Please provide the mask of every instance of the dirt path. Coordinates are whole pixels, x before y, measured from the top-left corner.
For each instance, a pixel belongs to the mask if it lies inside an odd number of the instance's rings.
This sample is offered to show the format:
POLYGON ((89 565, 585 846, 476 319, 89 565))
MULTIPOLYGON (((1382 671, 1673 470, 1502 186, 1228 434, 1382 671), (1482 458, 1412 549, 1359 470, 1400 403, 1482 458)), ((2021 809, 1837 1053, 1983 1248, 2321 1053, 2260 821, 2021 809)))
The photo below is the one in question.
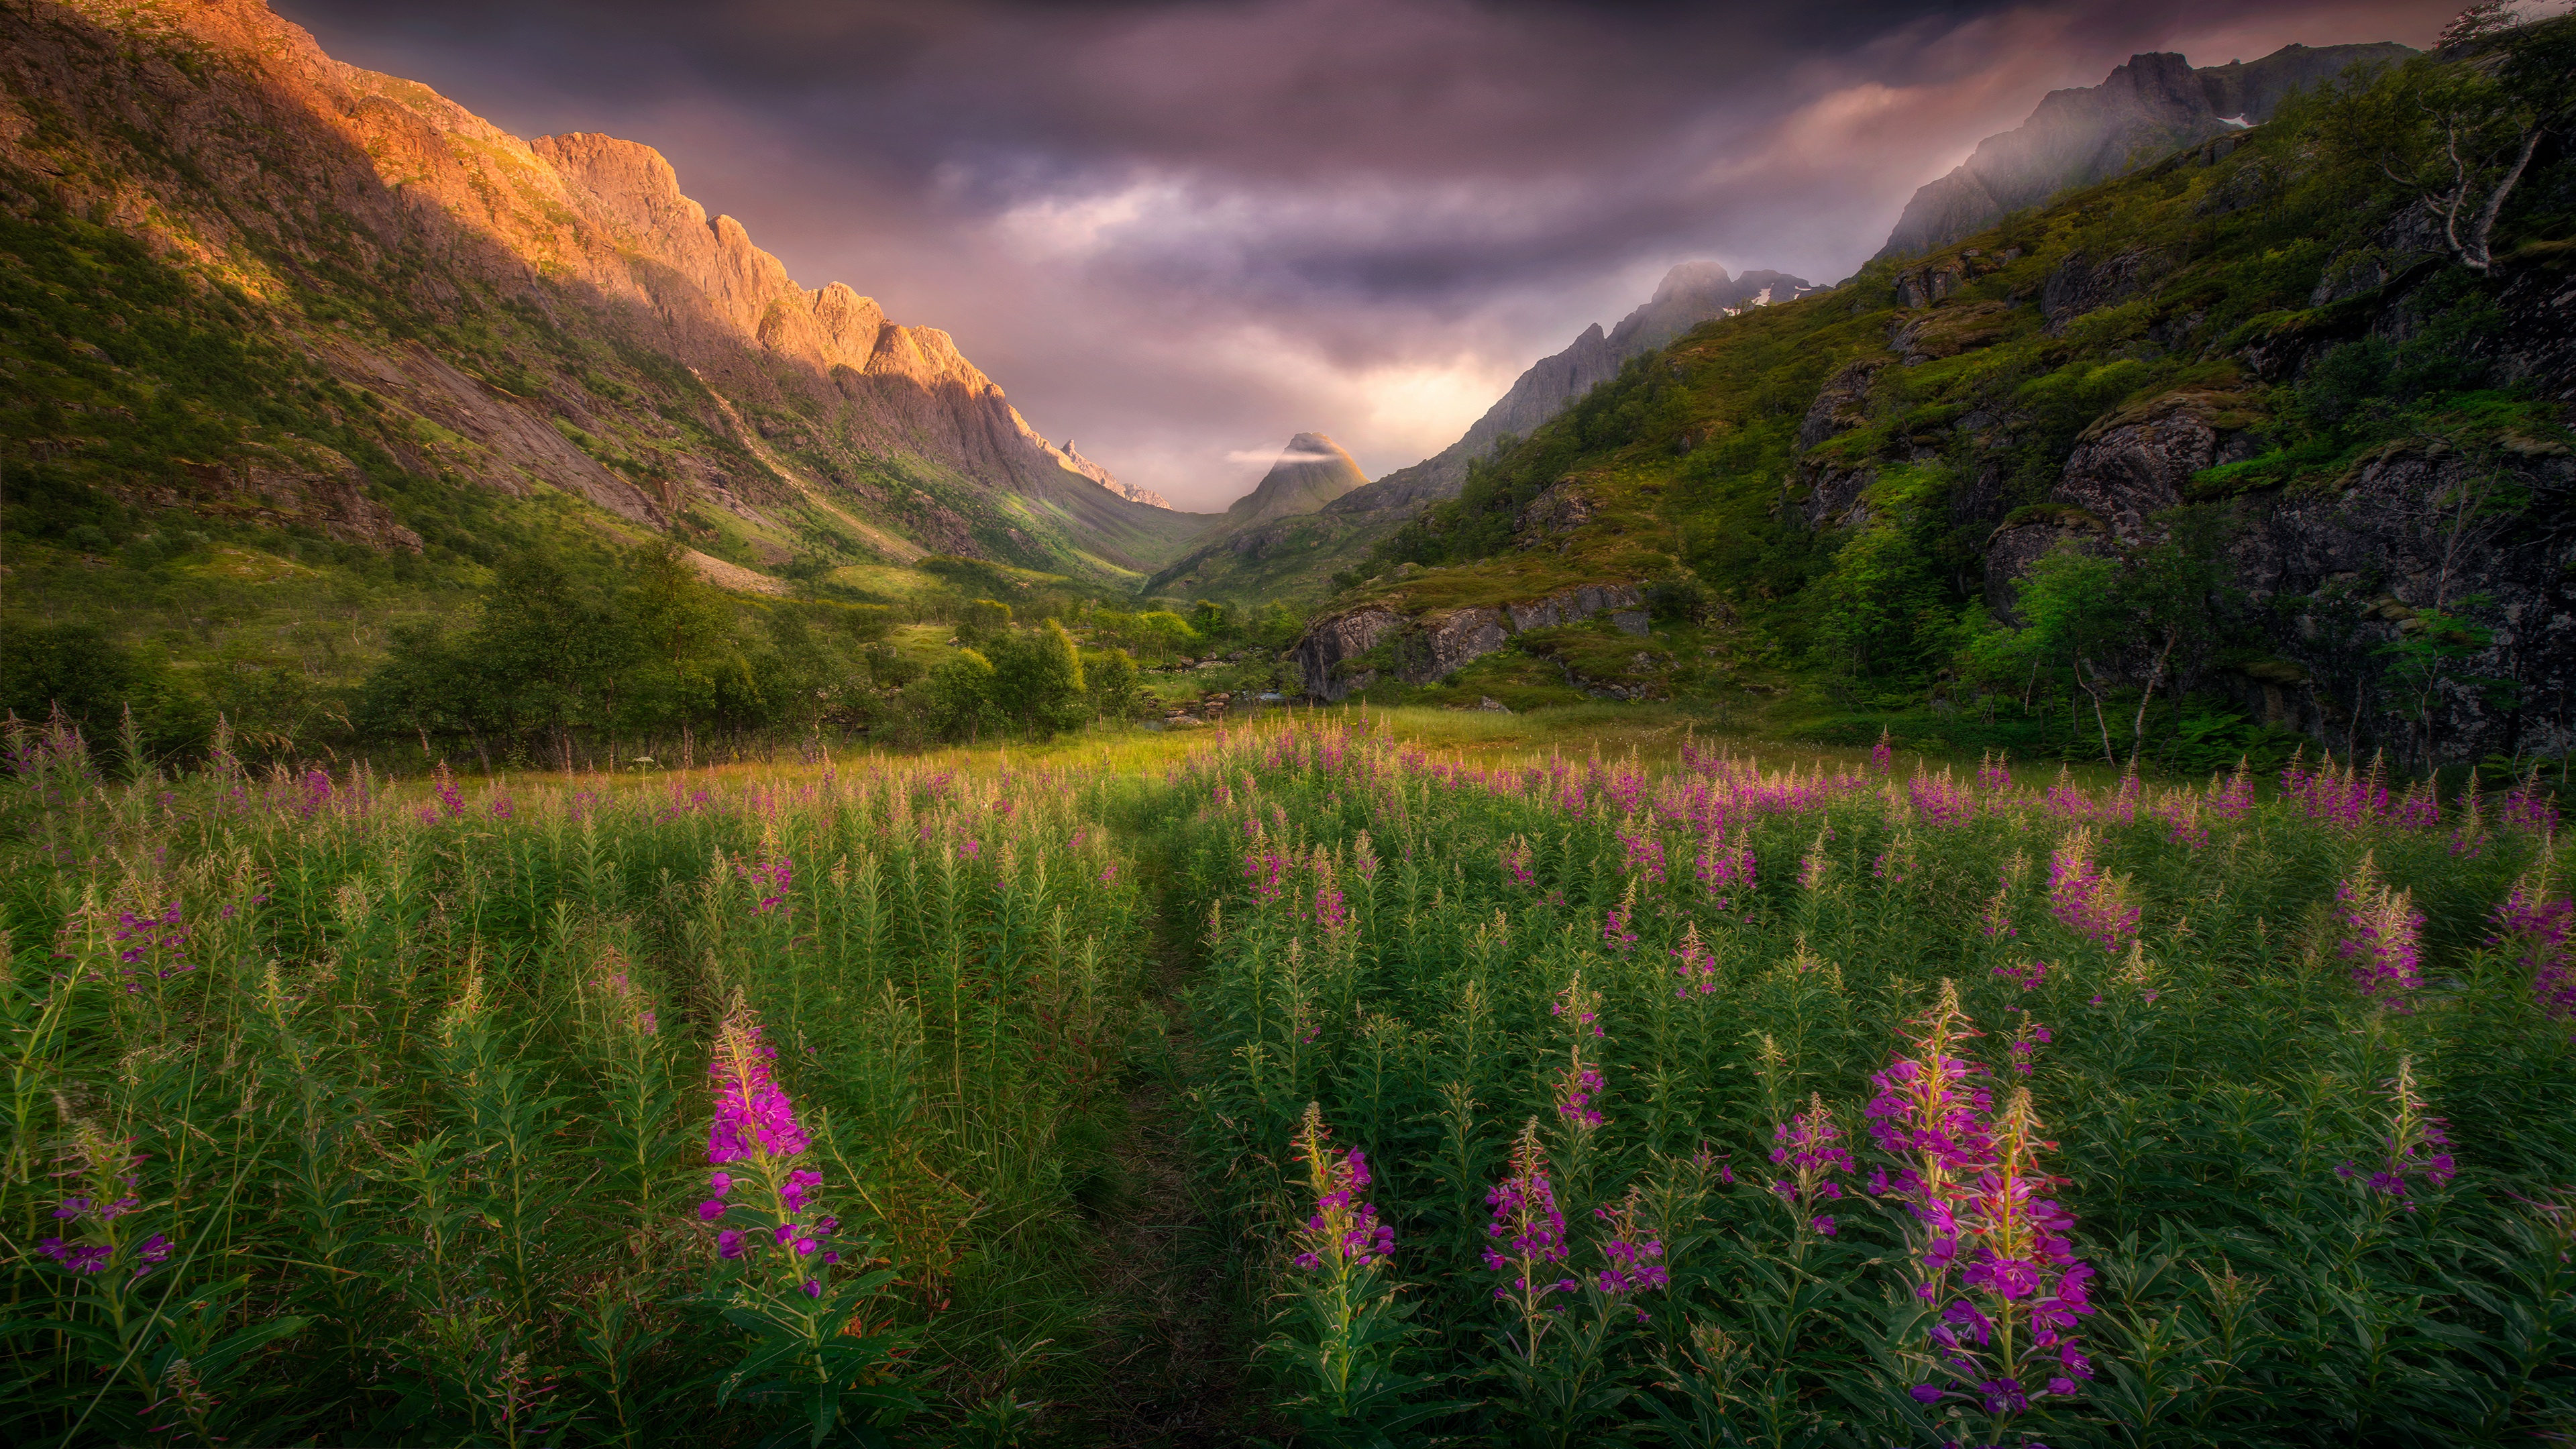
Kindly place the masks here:
POLYGON ((1125 1180, 1120 1200, 1103 1218, 1090 1269, 1101 1386, 1078 1410, 1088 1427, 1085 1443, 1170 1449, 1241 1444, 1250 1436, 1238 1396, 1251 1336, 1231 1283, 1231 1252, 1218 1236, 1189 1163, 1181 1079, 1196 1047, 1176 997, 1188 973, 1187 929, 1166 914, 1156 935, 1145 1004, 1163 1016, 1167 1051, 1126 1094, 1127 1123, 1112 1151, 1125 1180))

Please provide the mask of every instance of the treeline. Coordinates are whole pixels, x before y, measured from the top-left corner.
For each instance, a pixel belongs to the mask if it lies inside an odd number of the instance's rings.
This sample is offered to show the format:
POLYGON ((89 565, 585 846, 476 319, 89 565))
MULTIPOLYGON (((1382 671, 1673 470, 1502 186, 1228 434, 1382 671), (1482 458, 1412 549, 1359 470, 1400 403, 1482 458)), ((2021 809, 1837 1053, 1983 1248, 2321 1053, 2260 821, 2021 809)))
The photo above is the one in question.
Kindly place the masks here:
POLYGON ((1099 720, 1131 717, 1147 702, 1137 652, 1156 662, 1293 635, 1303 621, 1273 609, 1253 618, 1211 601, 1190 611, 1124 609, 1073 589, 1022 585, 970 560, 943 560, 944 587, 889 605, 816 598, 743 599, 711 586, 674 544, 655 540, 609 563, 534 547, 500 557, 480 602, 460 619, 396 626, 386 655, 354 683, 330 684, 292 670, 162 665, 89 623, 0 618, 0 705, 26 720, 62 713, 110 755, 127 748, 159 763, 201 757, 222 729, 230 751, 257 764, 364 755, 395 767, 445 760, 481 767, 579 768, 698 763, 749 753, 859 742, 906 748, 944 741, 1040 739, 1099 720), (1020 594, 1014 604, 957 591, 981 585, 1020 594))

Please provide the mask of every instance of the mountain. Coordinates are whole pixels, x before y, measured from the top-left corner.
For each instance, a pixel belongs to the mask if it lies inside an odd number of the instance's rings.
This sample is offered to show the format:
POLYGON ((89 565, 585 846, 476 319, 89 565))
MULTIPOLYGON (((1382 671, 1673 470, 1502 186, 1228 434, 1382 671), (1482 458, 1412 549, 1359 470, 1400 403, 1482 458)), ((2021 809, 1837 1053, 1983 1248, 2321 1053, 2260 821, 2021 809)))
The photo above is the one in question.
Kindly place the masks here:
POLYGON ((1526 436, 1606 380, 1613 379, 1627 359, 1664 347, 1704 322, 1783 302, 1818 289, 1798 278, 1769 270, 1734 277, 1714 261, 1692 261, 1672 267, 1651 297, 1606 332, 1595 323, 1566 349, 1532 365, 1465 435, 1439 454, 1362 486, 1338 489, 1320 507, 1305 511, 1263 511, 1255 503, 1271 480, 1237 503, 1229 516, 1143 585, 1146 592, 1175 592, 1210 597, 1316 603, 1330 595, 1332 574, 1365 558, 1372 548, 1430 504, 1458 492, 1470 460, 1486 455, 1505 436, 1526 436))
POLYGON ((1156 491, 1139 486, 1126 484, 1113 477, 1105 467, 1080 453, 1072 439, 1068 438, 1058 451, 1064 465, 1120 497, 1152 507, 1170 510, 1173 506, 1156 491))
POLYGON ((1671 268, 1649 301, 1634 309, 1607 333, 1595 323, 1565 349, 1532 365, 1460 439, 1431 458, 1395 472, 1331 504, 1339 514, 1410 508, 1454 494, 1465 479, 1468 462, 1491 452, 1496 441, 1505 436, 1524 436, 1617 372, 1626 359, 1661 348, 1699 324, 1752 307, 1788 300, 1813 289, 1808 282, 1776 271, 1755 271, 1736 278, 1714 261, 1690 261, 1671 268))
POLYGON ((1229 506, 1226 516, 1228 526, 1239 527, 1317 511, 1368 482, 1353 458, 1327 435, 1303 431, 1293 436, 1255 488, 1229 506))
POLYGON ((733 566, 737 585, 801 556, 824 566, 960 554, 1106 580, 1131 579, 1169 558, 1207 520, 1136 501, 1048 444, 941 329, 900 323, 851 286, 801 287, 734 217, 706 215, 651 146, 599 134, 516 138, 417 83, 341 64, 256 0, 34 0, 0 13, 0 208, 24 228, 18 282, 37 286, 25 260, 65 247, 112 259, 95 295, 1 323, 56 406, 12 425, 42 460, 33 482, 148 508, 183 506, 209 518, 255 518, 378 546, 455 551, 472 542, 438 517, 483 509, 439 492, 461 488, 524 500, 541 486, 583 501, 607 534, 668 533, 733 566), (253 355, 216 390, 204 365, 152 340, 201 333, 209 317, 253 355))
POLYGON ((2228 131, 2267 121, 2291 93, 2334 81, 2356 65, 2376 67, 2417 53, 2401 44, 2375 43, 2312 48, 2293 44, 2258 60, 2196 69, 2179 53, 2141 53, 2113 70, 2101 85, 2050 92, 2021 127, 1983 139, 1967 162, 1915 192, 1878 257, 1901 258, 1920 255, 1981 230, 2011 212, 2035 206, 2064 190, 2100 182, 2141 162, 2228 131))
POLYGON ((1480 469, 1474 485, 1371 546, 1294 648, 1310 694, 1388 704, 1531 707, 1599 698, 1684 698, 1731 730, 1865 747, 1888 731, 1907 748, 2135 764, 2195 774, 2324 750, 2405 773, 2482 761, 2542 758, 2576 745, 2576 622, 2568 524, 2576 493, 2576 146, 2526 130, 2527 168, 2484 172, 2493 246, 2471 255, 2442 224, 2446 196, 2392 187, 2392 175, 2449 176, 2439 107, 2494 83, 2542 117, 2576 103, 2576 18, 2558 18, 2390 71, 2368 85, 2181 148, 1913 259, 1878 259, 1831 291, 1700 328, 1602 386, 1480 469))

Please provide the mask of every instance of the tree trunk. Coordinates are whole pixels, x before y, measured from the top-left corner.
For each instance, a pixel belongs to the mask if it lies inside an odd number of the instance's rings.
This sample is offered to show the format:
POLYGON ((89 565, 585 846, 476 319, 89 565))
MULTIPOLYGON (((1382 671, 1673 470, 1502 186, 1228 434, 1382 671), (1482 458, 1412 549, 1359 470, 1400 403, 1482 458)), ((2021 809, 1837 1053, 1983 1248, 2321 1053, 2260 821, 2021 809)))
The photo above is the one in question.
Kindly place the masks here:
POLYGON ((2094 705, 2106 764, 2116 767, 2118 763, 2107 730, 2107 720, 2100 695, 2093 686, 2084 682, 2082 674, 2082 665, 2079 657, 2076 666, 2076 681, 2094 705))
POLYGON ((2155 690, 2163 680, 2170 655, 2178 640, 2179 630, 2169 628, 2166 639, 2159 653, 2142 697, 2133 726, 2133 746, 2129 764, 2130 773, 2134 775, 2143 744, 2145 719, 2155 690))

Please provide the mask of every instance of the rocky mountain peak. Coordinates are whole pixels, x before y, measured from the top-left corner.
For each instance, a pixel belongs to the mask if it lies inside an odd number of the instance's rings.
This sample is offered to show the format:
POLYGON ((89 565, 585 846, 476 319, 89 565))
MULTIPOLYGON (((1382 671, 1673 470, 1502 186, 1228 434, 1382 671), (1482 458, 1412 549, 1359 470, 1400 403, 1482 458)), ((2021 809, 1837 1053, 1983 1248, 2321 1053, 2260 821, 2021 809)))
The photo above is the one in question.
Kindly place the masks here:
POLYGON ((2383 64, 2415 54, 2403 45, 2376 43, 2314 48, 2293 44, 2251 63, 2196 68, 2180 53, 2154 52, 2133 55, 2097 86, 2062 89, 2046 95, 2021 127, 1983 139, 1967 162, 1915 192, 1878 256, 1918 256, 1981 230, 2007 213, 2038 205, 2059 192, 2100 182, 2139 163, 2243 125, 2260 124, 2294 91, 2334 81, 2355 65, 2383 64))
POLYGON ((1117 479, 1102 465, 1082 454, 1069 437, 1058 450, 1063 466, 1095 483, 1112 493, 1129 501, 1168 510, 1173 507, 1165 497, 1154 490, 1124 483, 1117 479))
POLYGON ((1334 500, 1369 482, 1352 457, 1326 434, 1302 431, 1293 436, 1257 486, 1227 509, 1231 526, 1315 512, 1334 500))

